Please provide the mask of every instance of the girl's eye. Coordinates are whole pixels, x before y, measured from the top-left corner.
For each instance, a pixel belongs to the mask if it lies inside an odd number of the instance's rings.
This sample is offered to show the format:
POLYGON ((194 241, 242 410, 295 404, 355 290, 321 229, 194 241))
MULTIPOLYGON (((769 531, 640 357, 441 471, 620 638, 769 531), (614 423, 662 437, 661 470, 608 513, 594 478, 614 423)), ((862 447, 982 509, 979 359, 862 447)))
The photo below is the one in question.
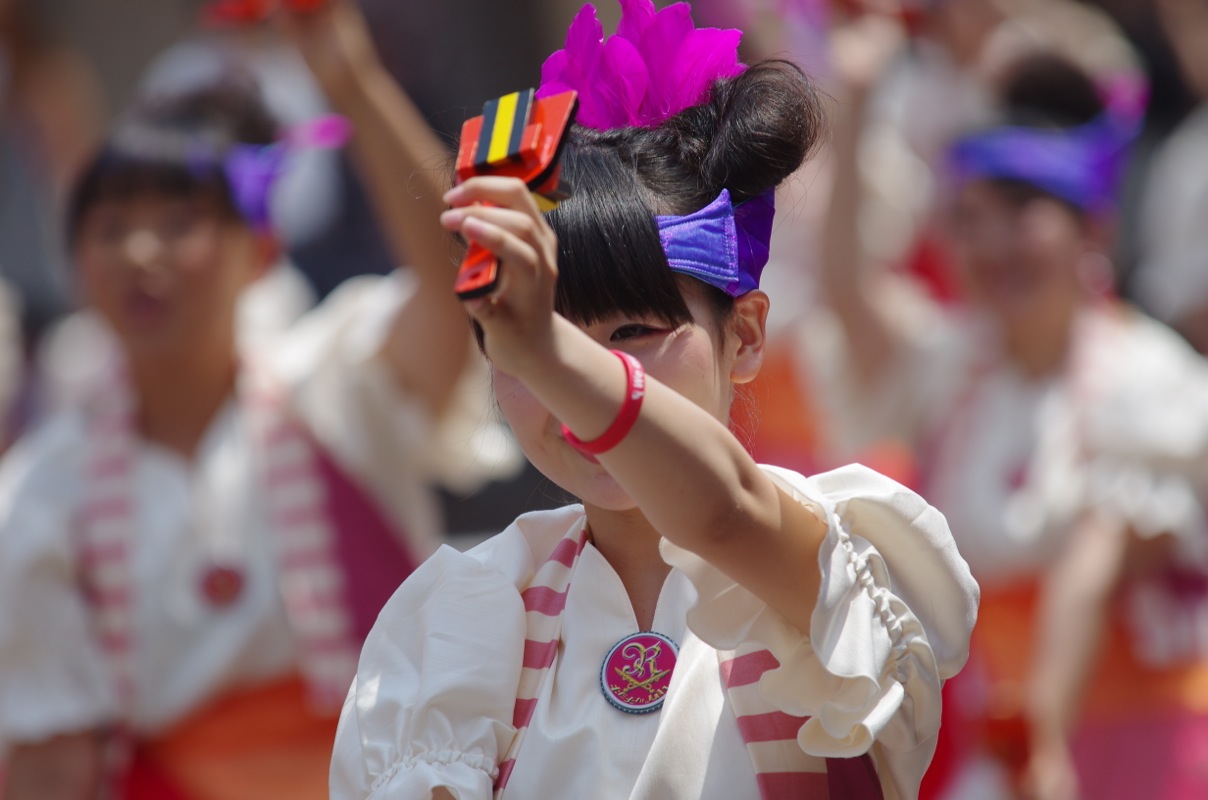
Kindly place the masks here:
POLYGON ((182 239, 189 235, 197 228, 200 221, 200 213, 190 206, 176 206, 166 210, 159 222, 159 232, 168 242, 182 239))
POLYGON ((121 241, 125 237, 127 228, 125 224, 119 220, 114 219, 98 222, 93 228, 91 232, 97 242, 107 245, 113 244, 121 241))
POLYGON ((102 212, 95 212, 85 223, 81 229, 84 236, 92 242, 107 245, 113 244, 121 240, 125 235, 127 227, 124 217, 118 214, 102 212))
POLYGON ((614 331, 610 338, 611 341, 620 341, 652 335, 660 332, 662 329, 638 323, 632 323, 621 326, 614 331))

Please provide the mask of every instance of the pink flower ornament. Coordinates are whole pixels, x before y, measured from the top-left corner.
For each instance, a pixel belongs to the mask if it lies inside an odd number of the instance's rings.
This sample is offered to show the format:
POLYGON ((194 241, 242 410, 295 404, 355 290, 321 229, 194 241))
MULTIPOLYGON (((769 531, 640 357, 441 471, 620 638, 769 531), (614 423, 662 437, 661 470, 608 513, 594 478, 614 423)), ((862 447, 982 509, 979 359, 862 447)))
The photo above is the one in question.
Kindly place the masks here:
POLYGON ((594 6, 588 3, 579 11, 568 30, 565 46, 547 59, 542 68, 542 81, 536 96, 543 97, 574 89, 579 93, 578 124, 602 130, 621 127, 653 127, 689 107, 704 101, 714 80, 736 76, 746 68, 737 58, 741 31, 735 29, 695 28, 688 3, 677 3, 657 12, 651 0, 619 0, 623 14, 616 34, 606 40, 594 6))

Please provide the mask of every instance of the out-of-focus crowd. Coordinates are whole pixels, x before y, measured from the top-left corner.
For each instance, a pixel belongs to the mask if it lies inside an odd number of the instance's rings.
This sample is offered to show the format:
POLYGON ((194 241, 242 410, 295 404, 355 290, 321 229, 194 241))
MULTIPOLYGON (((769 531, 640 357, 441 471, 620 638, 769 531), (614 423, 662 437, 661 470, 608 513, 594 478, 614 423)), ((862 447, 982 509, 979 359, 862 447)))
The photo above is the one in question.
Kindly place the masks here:
MULTIPOLYGON (((337 3, 290 15, 270 3, 0 0, 0 406, 6 452, 0 474, 0 753, 8 752, 10 797, 75 797, 115 763, 130 775, 129 797, 169 797, 165 773, 200 797, 324 797, 313 769, 330 737, 329 717, 299 722, 292 705, 304 693, 321 705, 347 686, 347 659, 397 582, 442 539, 462 544, 560 499, 523 460, 490 409, 489 379, 451 288, 457 249, 437 225, 459 125, 488 99, 537 82, 543 57, 558 47, 578 0, 337 3), (243 739, 279 744, 275 772, 232 756, 243 739), (314 546, 298 554, 272 537, 287 529, 314 546), (347 610, 328 601, 346 569, 347 610), (346 547, 343 527, 376 533, 346 547), (226 796, 210 785, 215 776, 245 792, 226 796)), ((764 286, 772 298, 770 356, 732 423, 759 460, 812 472, 859 460, 914 488, 943 512, 984 593, 969 666, 946 686, 940 746, 922 791, 928 798, 1187 798, 1208 796, 1208 372, 1208 1, 1180 0, 697 0, 697 24, 743 28, 745 60, 795 60, 829 94, 829 142, 777 195, 778 214, 764 286)))

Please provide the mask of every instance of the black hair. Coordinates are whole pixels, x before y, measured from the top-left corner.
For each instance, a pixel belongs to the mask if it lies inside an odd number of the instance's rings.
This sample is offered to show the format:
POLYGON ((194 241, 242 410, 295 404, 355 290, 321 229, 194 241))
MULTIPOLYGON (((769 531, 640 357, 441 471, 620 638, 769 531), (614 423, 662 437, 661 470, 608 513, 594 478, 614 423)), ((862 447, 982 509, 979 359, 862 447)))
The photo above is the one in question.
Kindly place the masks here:
POLYGON ((239 218, 224 169, 218 168, 229 147, 237 142, 256 145, 273 143, 278 135, 278 123, 266 108, 257 84, 244 73, 231 73, 212 83, 184 92, 151 96, 137 101, 117 122, 105 142, 82 171, 71 192, 67 208, 68 240, 74 242, 85 214, 101 200, 126 199, 143 193, 160 193, 175 196, 199 196, 213 202, 220 215, 239 218))
POLYGON ((621 128, 602 131, 572 125, 562 156, 562 178, 572 186, 572 195, 547 217, 559 241, 556 310, 581 325, 619 314, 651 317, 676 325, 693 320, 680 288, 692 285, 705 292, 719 322, 725 322, 733 308, 733 298, 718 289, 670 271, 654 218, 656 214, 686 215, 711 203, 725 187, 736 205, 777 186, 797 169, 819 144, 825 114, 816 88, 800 69, 788 61, 770 60, 750 67, 736 77, 715 81, 707 101, 682 111, 655 128, 621 128))
POLYGON ((1007 71, 1004 77, 1001 92, 1006 118, 1010 124, 1044 128, 1071 128, 1090 122, 1104 112, 1105 106, 1091 76, 1082 68, 1066 57, 1052 52, 1037 51, 1020 57, 1007 71))
MULTIPOLYGON (((1106 107, 1092 78, 1084 69, 1067 57, 1053 52, 1038 50, 1021 55, 1005 72, 1000 92, 1003 109, 1001 124, 1057 131, 1074 128, 1091 122, 1103 114, 1106 107)), ((1080 219, 1086 218, 1086 210, 1070 200, 1028 181, 1012 178, 998 178, 990 181, 1013 206, 1020 208, 1039 197, 1055 200, 1080 219)))

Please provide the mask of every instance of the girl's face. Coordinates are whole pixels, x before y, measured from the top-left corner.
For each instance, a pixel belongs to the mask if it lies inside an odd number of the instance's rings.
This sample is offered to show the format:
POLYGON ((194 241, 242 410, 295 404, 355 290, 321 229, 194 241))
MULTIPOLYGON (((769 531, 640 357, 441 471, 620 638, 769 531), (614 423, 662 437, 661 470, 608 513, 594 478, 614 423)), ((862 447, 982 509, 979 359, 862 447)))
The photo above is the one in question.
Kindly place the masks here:
MULTIPOLYGON (((757 291, 738 301, 736 330, 727 330, 720 348, 711 308, 702 293, 688 290, 684 297, 695 321, 673 328, 656 319, 617 317, 585 326, 584 331, 606 348, 622 350, 638 358, 649 375, 697 404, 723 423, 728 422, 734 382, 746 382, 756 375, 762 356, 763 326, 767 311, 766 297, 757 291), (758 318, 757 344, 749 348, 752 327, 744 303, 754 301, 758 318)), ((527 458, 548 478, 589 505, 613 511, 629 510, 635 505, 604 468, 567 444, 560 434, 560 423, 515 378, 493 369, 495 394, 501 409, 527 458)))
POLYGON ((232 335, 239 293, 261 273, 270 259, 265 242, 239 220, 225 217, 202 198, 151 193, 125 198, 101 199, 85 213, 80 225, 74 251, 87 301, 106 319, 132 355, 185 355, 208 342, 227 342, 232 335))
POLYGON ((1062 202, 1028 190, 977 180, 965 186, 958 197, 950 228, 954 250, 971 300, 992 314, 1004 326, 1027 325, 1034 316, 1078 303, 1085 291, 1079 277, 1079 265, 1091 249, 1084 221, 1062 202))

